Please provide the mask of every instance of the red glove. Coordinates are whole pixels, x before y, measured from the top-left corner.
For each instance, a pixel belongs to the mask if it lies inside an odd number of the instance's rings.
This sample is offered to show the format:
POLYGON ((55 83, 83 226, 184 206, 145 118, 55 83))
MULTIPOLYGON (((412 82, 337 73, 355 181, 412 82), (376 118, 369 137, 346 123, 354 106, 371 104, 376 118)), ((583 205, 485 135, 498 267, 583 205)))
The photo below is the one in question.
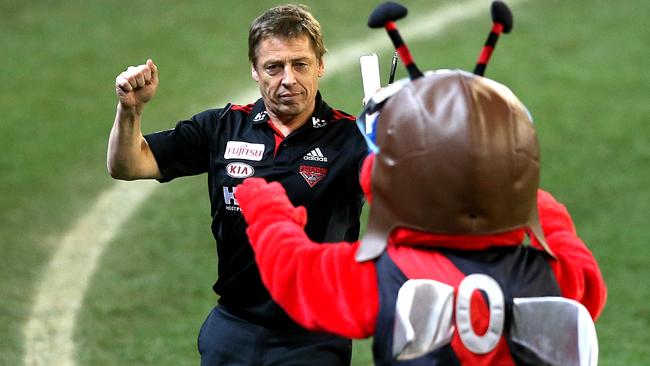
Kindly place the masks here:
POLYGON ((276 182, 267 183, 263 178, 247 178, 237 188, 235 192, 235 196, 238 202, 246 222, 250 225, 257 220, 261 220, 265 221, 269 219, 276 220, 290 219, 301 227, 305 226, 307 219, 306 209, 302 206, 296 207, 292 204, 286 194, 285 190, 280 183, 276 182))
POLYGON ((283 187, 278 182, 266 183, 262 178, 247 178, 234 192, 248 226, 247 232, 263 282, 276 302, 297 322, 307 329, 328 332, 350 338, 364 338, 373 334, 379 305, 374 262, 357 263, 354 258, 358 243, 343 242, 320 245, 310 240, 304 230, 307 218, 305 207, 293 207, 283 187))

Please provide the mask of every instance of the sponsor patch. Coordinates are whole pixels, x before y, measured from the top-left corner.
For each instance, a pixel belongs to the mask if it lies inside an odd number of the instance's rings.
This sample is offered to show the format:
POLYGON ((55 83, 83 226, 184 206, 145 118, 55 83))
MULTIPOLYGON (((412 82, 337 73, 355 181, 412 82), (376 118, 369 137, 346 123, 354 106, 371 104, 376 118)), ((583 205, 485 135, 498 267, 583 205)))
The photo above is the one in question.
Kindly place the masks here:
POLYGON ((264 120, 267 116, 268 112, 266 111, 261 112, 257 113, 253 120, 254 122, 258 122, 264 120))
POLYGON ((327 122, 324 120, 314 117, 312 117, 312 122, 313 128, 319 128, 323 127, 327 125, 327 122))
POLYGON ((250 143, 238 141, 228 141, 226 145, 224 156, 225 159, 240 159, 256 161, 261 161, 262 159, 265 148, 265 144, 250 143))
POLYGON ((240 211, 239 203, 238 202, 235 197, 235 194, 237 187, 231 187, 223 186, 223 193, 224 197, 225 209, 229 211, 240 211))
POLYGON ((328 169, 323 167, 300 165, 299 171, 301 175, 309 185, 311 187, 313 187, 324 178, 327 174, 328 169))
POLYGON ((327 162, 328 160, 321 151, 318 147, 308 153, 302 158, 305 160, 317 161, 322 162, 327 162))
POLYGON ((255 171, 253 167, 248 164, 240 162, 234 162, 226 165, 226 172, 228 176, 235 178, 245 178, 249 177, 253 175, 255 171))

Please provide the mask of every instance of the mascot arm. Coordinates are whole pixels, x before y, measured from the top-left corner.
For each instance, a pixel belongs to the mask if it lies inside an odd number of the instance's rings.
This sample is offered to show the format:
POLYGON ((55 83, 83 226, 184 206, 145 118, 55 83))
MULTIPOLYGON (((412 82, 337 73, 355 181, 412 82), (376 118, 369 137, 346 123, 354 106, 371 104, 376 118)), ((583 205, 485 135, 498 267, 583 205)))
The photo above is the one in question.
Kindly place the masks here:
MULTIPOLYGON (((597 319, 604 307, 606 300, 606 286, 598 265, 592 253, 578 236, 571 218, 565 206, 560 203, 549 193, 539 189, 538 194, 538 205, 540 221, 547 241, 551 249, 557 255, 557 259, 550 262, 561 289, 563 296, 580 302, 588 309, 593 319, 597 319)), ((533 245, 540 246, 533 238, 533 245)))
POLYGON ((260 178, 248 178, 238 187, 235 194, 243 214, 249 226, 247 232, 253 249, 263 282, 276 302, 298 323, 310 330, 325 331, 349 338, 365 338, 373 334, 378 310, 378 292, 374 262, 358 263, 354 257, 358 244, 345 242, 320 245, 310 240, 304 231, 307 218, 304 207, 294 207, 289 200, 283 187, 277 182, 268 183, 260 178))

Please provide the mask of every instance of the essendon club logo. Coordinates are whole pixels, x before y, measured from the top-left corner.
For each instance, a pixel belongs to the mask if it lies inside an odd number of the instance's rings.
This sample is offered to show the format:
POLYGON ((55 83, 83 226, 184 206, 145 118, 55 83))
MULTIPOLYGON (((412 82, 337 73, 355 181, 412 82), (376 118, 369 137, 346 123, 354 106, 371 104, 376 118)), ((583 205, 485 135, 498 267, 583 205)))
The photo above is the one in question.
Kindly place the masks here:
POLYGON ((311 187, 313 187, 324 178, 327 174, 328 169, 326 168, 315 166, 311 166, 301 165, 299 171, 301 175, 309 185, 311 187))

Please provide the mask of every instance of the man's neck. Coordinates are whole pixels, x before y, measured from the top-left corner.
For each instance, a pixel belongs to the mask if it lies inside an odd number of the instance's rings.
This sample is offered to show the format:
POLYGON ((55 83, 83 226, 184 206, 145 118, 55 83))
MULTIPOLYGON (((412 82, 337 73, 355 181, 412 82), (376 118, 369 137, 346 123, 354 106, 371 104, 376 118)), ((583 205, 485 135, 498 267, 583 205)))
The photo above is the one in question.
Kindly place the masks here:
POLYGON ((296 130, 306 123, 315 110, 315 104, 314 107, 306 110, 306 111, 298 115, 292 116, 285 116, 277 115, 267 109, 271 123, 286 137, 292 132, 296 130))

